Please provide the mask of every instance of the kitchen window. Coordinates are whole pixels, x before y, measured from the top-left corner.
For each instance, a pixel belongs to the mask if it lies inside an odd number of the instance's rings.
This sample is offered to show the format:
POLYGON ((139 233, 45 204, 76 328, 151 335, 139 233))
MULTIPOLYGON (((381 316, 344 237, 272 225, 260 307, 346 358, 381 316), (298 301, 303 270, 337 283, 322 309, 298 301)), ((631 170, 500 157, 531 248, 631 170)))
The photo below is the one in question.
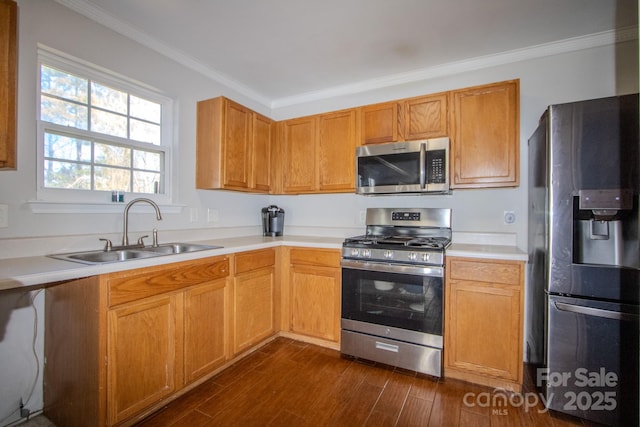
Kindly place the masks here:
POLYGON ((147 86, 85 62, 41 47, 39 51, 38 154, 38 199, 42 201, 56 201, 82 203, 94 203, 111 202, 112 191, 120 191, 129 199, 141 194, 163 203, 170 202, 170 177, 172 125, 172 101, 147 86))

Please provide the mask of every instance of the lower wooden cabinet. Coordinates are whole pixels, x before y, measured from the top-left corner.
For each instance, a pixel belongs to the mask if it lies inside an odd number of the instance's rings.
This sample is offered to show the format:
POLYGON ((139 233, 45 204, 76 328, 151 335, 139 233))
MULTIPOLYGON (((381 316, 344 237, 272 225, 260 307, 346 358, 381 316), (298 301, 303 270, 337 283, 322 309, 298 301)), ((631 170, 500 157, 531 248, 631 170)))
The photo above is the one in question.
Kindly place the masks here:
POLYGON ((227 362, 226 318, 228 297, 226 284, 229 273, 229 260, 224 256, 119 272, 69 282, 46 288, 45 387, 44 412, 56 425, 79 426, 129 425, 146 411, 227 362))
POLYGON ((225 331, 227 308, 227 288, 225 279, 219 279, 191 287, 184 292, 184 367, 185 383, 190 383, 207 374, 223 364, 227 359, 228 339, 227 341, 225 331))
POLYGON ((108 328, 109 332, 107 358, 108 393, 107 397, 110 425, 122 421, 176 391, 181 379, 181 373, 178 367, 181 349, 180 310, 182 305, 181 296, 172 294, 147 298, 109 311, 108 328))
POLYGON ((132 425, 153 410, 173 399, 278 332, 331 348, 339 348, 340 328, 340 290, 341 284, 340 249, 294 248, 264 249, 216 257, 111 273, 54 285, 46 289, 44 412, 57 426, 99 426, 132 425))
POLYGON ((340 335, 341 285, 340 250, 321 249, 291 248, 289 259, 289 287, 290 331, 294 333, 339 343, 340 335))
POLYGON ((455 378, 493 387, 500 387, 517 392, 521 390, 523 375, 523 325, 524 263, 513 261, 502 261, 449 257, 446 264, 445 320, 444 369, 445 378, 455 378))
POLYGON ((276 261, 275 248, 241 253, 235 256, 235 270, 232 296, 233 304, 232 316, 233 320, 232 334, 233 340, 233 353, 237 354, 252 347, 257 343, 275 333, 274 295, 275 291, 275 265, 276 261))

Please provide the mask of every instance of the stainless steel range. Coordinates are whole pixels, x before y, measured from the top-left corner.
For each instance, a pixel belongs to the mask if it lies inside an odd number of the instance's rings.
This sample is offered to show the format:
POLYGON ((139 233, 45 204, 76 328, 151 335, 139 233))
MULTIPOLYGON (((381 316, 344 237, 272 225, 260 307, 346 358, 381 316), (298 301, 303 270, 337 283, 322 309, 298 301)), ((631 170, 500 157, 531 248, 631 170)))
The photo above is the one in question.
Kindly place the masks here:
POLYGON ((341 350, 343 354, 370 360, 435 376, 441 377, 443 338, 443 312, 444 264, 445 250, 451 241, 451 209, 414 208, 377 208, 366 210, 366 234, 346 239, 343 244, 342 255, 342 289, 341 350))

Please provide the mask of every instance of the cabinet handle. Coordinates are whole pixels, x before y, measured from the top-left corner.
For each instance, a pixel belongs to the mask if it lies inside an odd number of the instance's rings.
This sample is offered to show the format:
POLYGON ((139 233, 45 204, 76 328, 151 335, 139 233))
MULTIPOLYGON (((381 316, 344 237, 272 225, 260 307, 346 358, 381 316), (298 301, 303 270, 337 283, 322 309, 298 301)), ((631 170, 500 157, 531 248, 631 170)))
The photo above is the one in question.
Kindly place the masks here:
POLYGON ((397 345, 393 345, 380 342, 376 341, 375 346, 378 349, 397 353, 399 351, 399 347, 397 345))

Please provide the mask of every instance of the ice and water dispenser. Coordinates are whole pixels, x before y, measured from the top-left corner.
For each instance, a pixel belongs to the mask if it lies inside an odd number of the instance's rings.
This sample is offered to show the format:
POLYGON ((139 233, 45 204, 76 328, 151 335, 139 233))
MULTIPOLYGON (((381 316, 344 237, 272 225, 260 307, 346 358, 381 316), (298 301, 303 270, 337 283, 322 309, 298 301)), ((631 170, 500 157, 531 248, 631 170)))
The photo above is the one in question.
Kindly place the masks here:
POLYGON ((580 190, 579 195, 574 197, 574 263, 619 266, 635 268, 640 268, 638 236, 638 206, 632 190, 614 189, 602 189, 598 190, 580 190))

